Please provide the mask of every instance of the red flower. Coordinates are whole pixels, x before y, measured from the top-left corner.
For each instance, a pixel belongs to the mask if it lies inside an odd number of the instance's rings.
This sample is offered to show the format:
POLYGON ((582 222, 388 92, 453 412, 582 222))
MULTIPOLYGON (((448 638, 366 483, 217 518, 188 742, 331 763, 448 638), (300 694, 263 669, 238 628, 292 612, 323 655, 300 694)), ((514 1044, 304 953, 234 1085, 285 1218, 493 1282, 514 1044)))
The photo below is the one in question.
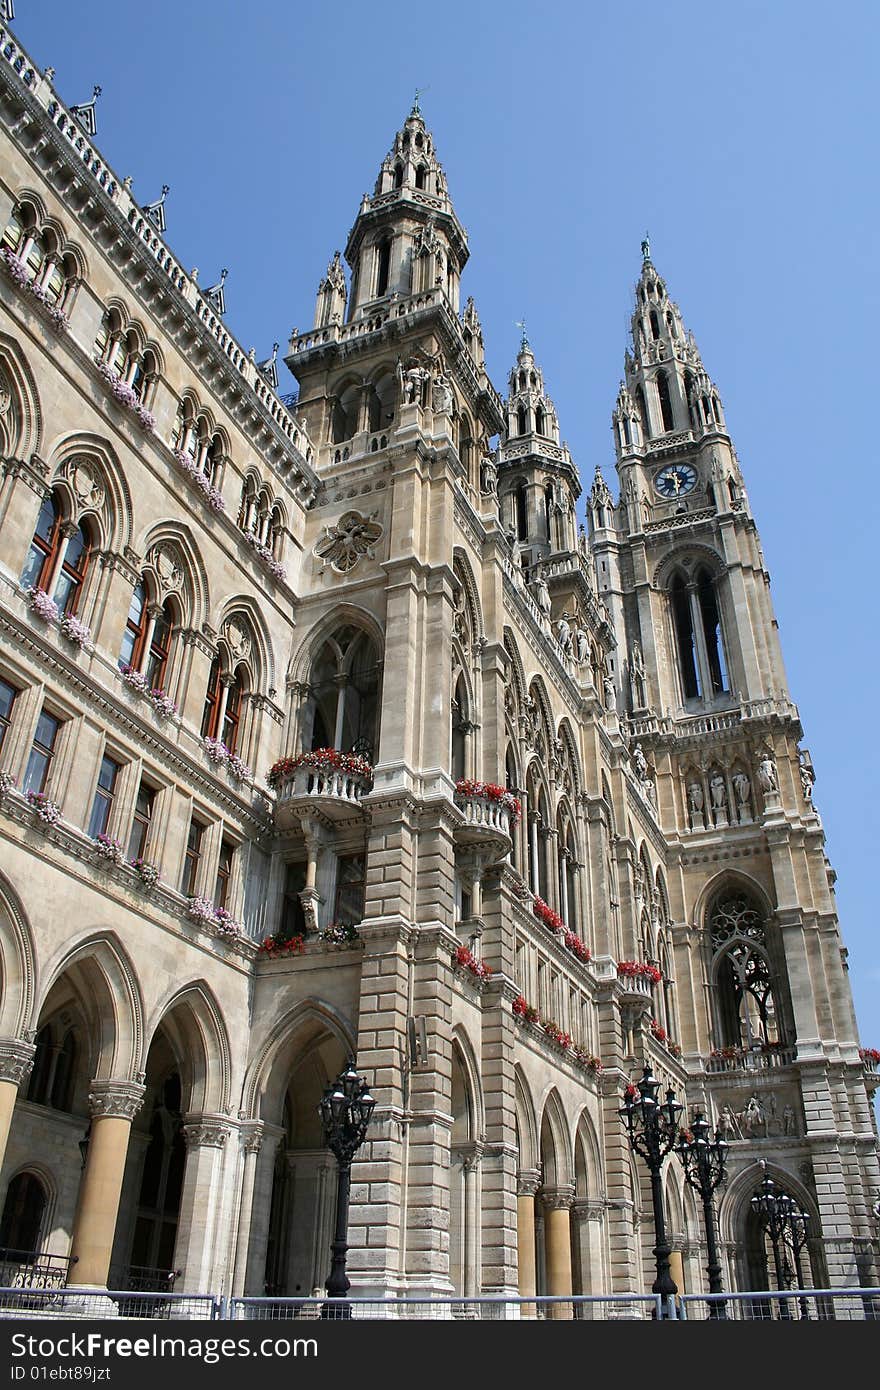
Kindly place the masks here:
POLYGON ((860 1049, 859 1052, 860 1058, 864 1061, 874 1064, 880 1063, 880 1050, 872 1047, 860 1049))
POLYGON ((274 788, 286 777, 290 775, 299 767, 306 766, 322 772, 338 771, 363 778, 367 782, 372 781, 373 770, 368 761, 360 756, 335 749, 323 748, 302 753, 295 757, 285 757, 278 760, 272 766, 266 776, 267 783, 274 788))
POLYGON ((662 979, 662 972, 656 967, 646 963, 634 961, 620 961, 617 965, 618 978, 627 978, 646 977, 654 984, 658 984, 662 979))
POLYGON ((260 944, 258 952, 272 958, 276 958, 301 954, 304 950, 304 941, 302 935, 296 935, 280 941, 276 936, 266 937, 260 944))
POLYGON ((521 817, 521 804, 518 798, 508 789, 497 784, 467 779, 461 779, 456 782, 455 787, 457 793, 465 797, 484 797, 489 800, 497 802, 509 813, 512 825, 516 827, 521 817))

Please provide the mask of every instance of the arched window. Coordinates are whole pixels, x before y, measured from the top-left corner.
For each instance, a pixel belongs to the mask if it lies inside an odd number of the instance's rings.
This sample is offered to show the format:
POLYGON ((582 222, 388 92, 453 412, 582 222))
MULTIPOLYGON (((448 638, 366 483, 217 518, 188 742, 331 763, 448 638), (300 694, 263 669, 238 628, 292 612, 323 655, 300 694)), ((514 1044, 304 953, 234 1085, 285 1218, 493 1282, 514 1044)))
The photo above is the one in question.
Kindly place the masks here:
POLYGON ((452 776, 454 780, 466 778, 468 774, 468 735, 472 727, 468 717, 468 700, 467 691, 463 676, 459 676, 456 686, 452 704, 451 763, 452 776))
POLYGON ((381 297, 387 294, 390 274, 391 252, 391 240, 385 240, 380 245, 378 251, 376 289, 376 297, 381 297))
POLYGON ((697 590, 708 664, 708 678, 707 685, 712 695, 723 693, 728 689, 728 683, 717 598, 712 577, 706 569, 702 568, 697 573, 697 590))
POLYGON ((181 1116, 181 1080, 176 1070, 168 1076, 158 1088, 149 1127, 149 1142, 144 1159, 130 1259, 133 1267, 164 1271, 172 1268, 186 1158, 181 1116))
POLYGON ((63 1111, 70 1111, 78 1050, 74 1029, 68 1029, 61 1043, 56 1060, 55 1070, 49 1102, 52 1108, 63 1111))
POLYGON ((395 189, 401 187, 403 183, 404 169, 401 163, 395 164, 393 186, 395 189))
MULTIPOLYGON (((427 169, 425 165, 419 164, 415 171, 415 187, 421 190, 425 190, 427 186, 427 169)), ((420 143, 417 136, 417 144, 420 143)))
POLYGON ((29 1255, 39 1253, 46 1202, 46 1192, 41 1182, 33 1173, 23 1172, 16 1175, 9 1184, 0 1222, 0 1245, 7 1259, 12 1253, 29 1255))
POLYGON ((655 341, 660 338, 660 329, 658 316, 655 310, 651 310, 650 315, 650 324, 652 337, 655 341))
POLYGON ((516 505, 516 520, 517 538, 522 541, 528 537, 528 497, 527 486, 523 481, 518 487, 515 495, 516 505))
POLYGON ((333 443, 341 443, 353 437, 357 430, 360 392, 358 387, 353 382, 337 398, 333 408, 331 427, 333 443))
POLYGON ((231 684, 227 685, 227 695, 221 735, 221 739, 231 753, 236 752, 239 740, 243 696, 247 688, 246 669, 240 665, 236 670, 231 684))
POLYGON ((524 406, 520 405, 517 410, 517 429, 519 435, 524 435, 527 431, 527 413, 524 406))
POLYGON ((636 389, 636 401, 642 425, 642 429, 645 439, 651 439, 651 433, 650 422, 643 390, 640 384, 636 389))
POLYGON ((41 506, 35 530, 19 582, 24 587, 45 588, 50 584, 55 571, 57 558, 61 542, 62 513, 56 497, 52 494, 45 498, 41 506))
POLYGON ((328 747, 358 753, 371 762, 375 760, 378 741, 378 711, 379 665, 375 646, 367 634, 349 625, 338 631, 322 645, 313 664, 309 681, 311 694, 304 713, 303 746, 309 749, 328 747))
POLYGON ((266 543, 271 551, 273 556, 276 560, 280 558, 283 542, 283 515, 280 505, 275 503, 270 514, 268 533, 266 543))
POLYGON ((151 687, 155 689, 164 689, 168 676, 175 622, 175 610, 172 602, 169 598, 154 615, 149 641, 144 672, 151 687))
POLYGON ((237 524, 243 531, 252 532, 254 528, 256 506, 256 480, 250 475, 245 478, 243 483, 240 507, 237 524))
POLYGON ((84 584, 92 552, 92 545, 87 524, 82 522, 68 538, 64 549, 60 572, 54 591, 54 598, 60 609, 67 614, 75 614, 79 608, 84 584))
POLYGON ((537 434, 543 436, 545 433, 545 412, 540 404, 536 407, 535 418, 535 430, 537 434))
POLYGON ((27 1101, 36 1104, 45 1104, 50 1085, 50 1075, 53 1058, 53 1043, 52 1030, 50 1024, 45 1024, 37 1033, 35 1040, 35 1051, 27 1091, 27 1101))
POLYGON ((28 1102, 64 1111, 70 1111, 78 1054, 77 1040, 73 1028, 67 1028, 60 1038, 52 1024, 47 1022, 38 1032, 35 1041, 36 1050, 27 1092, 28 1102))
POLYGON ((220 657, 216 656, 213 661, 210 669, 201 725, 201 734, 205 737, 217 737, 217 730, 222 689, 222 670, 220 657))
POLYGON ((664 433, 674 430, 674 420, 669 388, 668 378, 666 372, 658 372, 656 380, 664 433))
POLYGON ((679 666, 683 695, 685 699, 695 699, 700 697, 702 692, 700 682, 699 666, 690 596, 684 578, 678 573, 672 581, 671 590, 672 612, 678 650, 679 666))
POLYGON ((755 901, 744 892, 728 889, 714 899, 707 916, 713 959, 712 971, 716 995, 716 1019, 719 1045, 749 1048, 754 1044, 777 1045, 780 1041, 780 1024, 762 914, 755 901))

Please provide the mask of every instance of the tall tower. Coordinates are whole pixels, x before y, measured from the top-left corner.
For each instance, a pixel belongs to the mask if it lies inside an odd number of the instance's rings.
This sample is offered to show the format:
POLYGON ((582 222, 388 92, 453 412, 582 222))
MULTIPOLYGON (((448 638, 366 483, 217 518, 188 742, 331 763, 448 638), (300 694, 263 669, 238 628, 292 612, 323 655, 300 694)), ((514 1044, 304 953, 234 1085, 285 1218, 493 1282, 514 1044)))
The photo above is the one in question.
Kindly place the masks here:
POLYGON ((732 1178, 722 1204, 722 1233, 747 1247, 741 1280, 758 1279, 761 1260, 745 1210, 752 1167, 769 1137, 778 1138, 785 1181, 819 1217, 823 1267, 836 1282, 865 1278, 871 1272, 872 1204, 878 1184, 877 1155, 821 820, 812 799, 813 772, 796 707, 789 699, 763 553, 718 393, 644 242, 632 324, 632 341, 613 419, 621 497, 616 508, 599 471, 588 504, 598 588, 610 611, 622 659, 619 694, 632 764, 653 779, 652 810, 666 841, 676 982, 690 1098, 724 1119, 741 1116, 732 1148, 732 1178))

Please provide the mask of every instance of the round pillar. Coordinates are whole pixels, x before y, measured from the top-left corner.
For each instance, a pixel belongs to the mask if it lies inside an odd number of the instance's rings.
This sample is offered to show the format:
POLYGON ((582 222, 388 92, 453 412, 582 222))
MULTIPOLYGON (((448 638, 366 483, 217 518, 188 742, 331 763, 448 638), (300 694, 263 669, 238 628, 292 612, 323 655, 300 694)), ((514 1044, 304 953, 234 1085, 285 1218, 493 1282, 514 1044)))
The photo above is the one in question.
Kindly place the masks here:
POLYGON ((29 1078, 35 1051, 34 1045, 19 1039, 0 1040, 0 1168, 3 1162, 15 1105, 21 1083, 29 1078))
MULTIPOLYGON (((535 1170, 520 1172, 517 1177, 517 1239, 518 1261, 518 1290, 521 1297, 534 1296, 536 1292, 535 1198, 540 1182, 540 1174, 535 1170)), ((535 1304, 526 1304, 521 1307, 521 1316, 531 1318, 536 1316, 535 1304)))
MULTIPOLYGON (((575 1194, 573 1188, 543 1189, 542 1202, 545 1212, 545 1233, 547 1284, 547 1295, 562 1297, 572 1295, 572 1281, 570 1211, 575 1194)), ((549 1306, 549 1316, 553 1319, 572 1319, 572 1304, 559 1304, 549 1306)))
POLYGON ((145 1086, 126 1080, 93 1081, 89 1097, 91 1120, 87 1157, 81 1181, 70 1251, 72 1261, 68 1284, 105 1288, 111 1259, 132 1120, 142 1105, 145 1086))

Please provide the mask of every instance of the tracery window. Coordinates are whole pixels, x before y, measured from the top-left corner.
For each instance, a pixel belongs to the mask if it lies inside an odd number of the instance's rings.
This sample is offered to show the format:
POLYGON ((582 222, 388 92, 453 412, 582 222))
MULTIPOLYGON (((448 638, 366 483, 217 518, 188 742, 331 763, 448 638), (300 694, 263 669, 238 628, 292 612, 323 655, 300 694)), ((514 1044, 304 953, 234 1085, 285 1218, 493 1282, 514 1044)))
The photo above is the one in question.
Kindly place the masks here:
POLYGON ((701 699, 711 700, 729 690, 729 683, 716 585, 708 570, 702 565, 691 579, 679 572, 674 575, 669 588, 672 620, 675 633, 681 689, 684 700, 701 699))
POLYGON ((749 1047, 755 1044, 777 1044, 780 1040, 778 1012, 762 914, 754 901, 745 892, 727 891, 715 899, 708 914, 708 924, 713 955, 713 975, 716 987, 717 1019, 721 1045, 749 1047))

